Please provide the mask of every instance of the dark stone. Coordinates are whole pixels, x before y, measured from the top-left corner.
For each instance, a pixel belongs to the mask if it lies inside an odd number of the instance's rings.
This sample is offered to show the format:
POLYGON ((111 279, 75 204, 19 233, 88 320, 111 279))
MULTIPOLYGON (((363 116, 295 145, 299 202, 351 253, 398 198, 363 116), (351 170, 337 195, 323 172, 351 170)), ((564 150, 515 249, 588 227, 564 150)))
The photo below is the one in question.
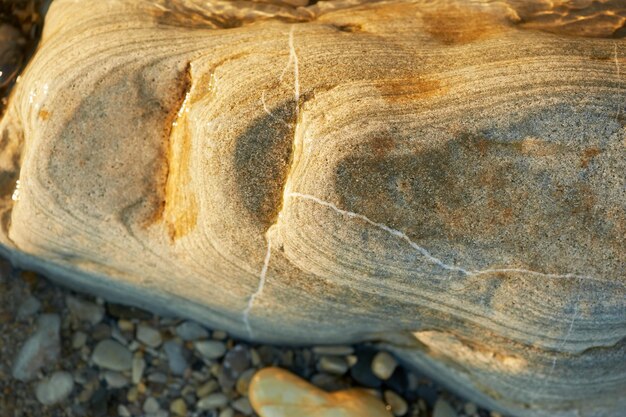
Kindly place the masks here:
POLYGON ((377 352, 376 350, 370 347, 364 347, 356 351, 357 362, 350 370, 350 374, 354 380, 363 386, 371 388, 379 388, 382 384, 381 380, 371 371, 371 364, 373 359, 377 352))

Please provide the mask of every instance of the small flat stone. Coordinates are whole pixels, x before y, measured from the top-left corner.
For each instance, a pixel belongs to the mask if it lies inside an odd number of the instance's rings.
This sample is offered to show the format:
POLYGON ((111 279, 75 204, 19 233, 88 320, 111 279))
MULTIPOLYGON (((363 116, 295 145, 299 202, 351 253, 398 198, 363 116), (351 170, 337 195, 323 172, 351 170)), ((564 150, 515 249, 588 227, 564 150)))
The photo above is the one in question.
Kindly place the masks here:
POLYGON ((342 375, 346 373, 349 368, 347 363, 345 359, 339 356, 322 356, 318 363, 318 370, 332 374, 338 375, 342 375))
POLYGON ((235 412, 232 408, 228 407, 221 411, 218 417, 233 417, 235 416, 235 412))
POLYGON ((248 399, 244 397, 241 397, 232 402, 231 403, 232 408, 237 411, 247 416, 252 415, 253 411, 252 407, 248 399))
POLYGON ((40 369, 47 365, 52 365, 56 363, 60 354, 60 316, 53 314, 44 314, 39 317, 37 324, 37 329, 26 341, 22 346, 13 363, 12 374, 14 378, 23 381, 29 381, 35 378, 40 369))
POLYGON ((354 351, 353 347, 345 345, 338 345, 334 346, 316 346, 312 348, 313 352, 317 355, 343 356, 351 355, 354 351))
POLYGON ((187 406, 185 400, 181 398, 176 399, 170 403, 170 411, 176 416, 182 417, 186 417, 187 415, 187 406))
POLYGON ((147 378, 148 381, 151 382, 159 384, 166 384, 168 380, 167 375, 161 372, 154 372, 150 374, 149 374, 147 378))
POLYGON ((408 405, 405 399, 394 392, 390 390, 386 390, 383 395, 385 401, 390 407, 393 414, 398 417, 406 414, 408 410, 408 405))
POLYGON ((72 348, 76 350, 78 350, 82 348, 85 344, 87 340, 87 334, 83 332, 78 331, 73 334, 72 339, 72 348))
POLYGON ((172 374, 177 375, 183 375, 185 371, 189 366, 189 365, 185 356, 185 351, 182 345, 178 343, 174 340, 169 340, 163 344, 163 349, 167 357, 169 367, 172 374))
POLYGON ((196 391, 196 395, 200 398, 205 397, 214 392, 219 388, 219 385, 217 381, 213 379, 211 379, 199 387, 196 391))
POLYGON ((279 368, 265 368, 255 374, 251 382, 249 399, 254 411, 262 417, 331 417, 335 416, 350 417, 391 417, 381 400, 364 390, 355 390, 339 391, 332 393, 325 392, 289 372, 279 368))
POLYGON ((153 414, 159 411, 160 407, 160 406, 157 400, 153 397, 147 397, 145 401, 142 408, 144 412, 149 414, 153 414))
POLYGON ((175 331, 178 336, 185 341, 193 341, 201 339, 205 339, 209 337, 208 331, 199 324, 192 321, 185 321, 176 327, 175 331))
POLYGON ((128 385, 129 382, 127 377, 120 373, 115 371, 105 371, 103 375, 108 387, 114 389, 122 388, 128 385))
POLYGON ((213 360, 221 358, 226 353, 226 347, 224 343, 220 341, 212 340, 207 340, 203 341, 199 341, 194 343, 195 349, 205 358, 213 360))
POLYGON ((197 402, 196 406, 198 410, 210 410, 225 407, 228 403, 228 398, 225 394, 221 393, 214 393, 202 398, 197 402))
POLYGON ((250 354, 248 348, 242 345, 235 345, 232 349, 228 351, 224 357, 223 364, 224 370, 228 372, 232 378, 236 379, 246 370, 250 368, 251 364, 250 358, 250 354))
POLYGON ((136 356, 132 358, 131 373, 131 378, 134 385, 138 384, 142 380, 144 371, 146 367, 145 361, 142 357, 136 356))
POLYGON ((117 408, 117 412, 119 416, 120 417, 132 417, 132 415, 128 408, 122 404, 119 404, 117 408))
POLYGON ((38 382, 35 388, 36 399, 43 405, 50 405, 58 403, 67 398, 72 392, 74 385, 74 381, 71 374, 69 372, 61 371, 57 371, 48 378, 46 378, 38 382))
POLYGON ((132 365, 132 354, 128 349, 116 341, 110 339, 101 341, 97 344, 92 355, 92 361, 99 367, 115 371, 126 371, 131 369, 132 365))
POLYGON ((471 402, 467 402, 464 406, 464 410, 465 412, 468 416, 472 416, 478 413, 478 410, 477 405, 471 402))
POLYGON ((379 352, 374 358, 372 362, 372 372, 378 377, 383 380, 390 378, 393 373, 398 365, 396 359, 390 354, 386 352, 379 352))
POLYGON ((453 407, 446 401, 440 398, 436 402, 433 411, 433 417, 457 417, 457 414, 453 407))
POLYGON ((162 341, 162 337, 159 331, 151 327, 146 325, 141 324, 137 326, 136 337, 140 342, 149 347, 156 348, 161 345, 162 341))
POLYGON ((249 389, 250 382, 256 371, 255 369, 249 369, 244 371, 237 380, 236 385, 236 390, 241 396, 247 397, 249 389))
POLYGON ((34 315, 40 311, 41 307, 41 302, 37 298, 33 296, 29 296, 23 301, 17 311, 16 316, 18 320, 24 320, 34 315))
POLYGON ((81 321, 87 322, 93 325, 100 323, 104 316, 104 309, 102 306, 92 302, 68 295, 66 298, 66 304, 72 315, 77 319, 81 321))

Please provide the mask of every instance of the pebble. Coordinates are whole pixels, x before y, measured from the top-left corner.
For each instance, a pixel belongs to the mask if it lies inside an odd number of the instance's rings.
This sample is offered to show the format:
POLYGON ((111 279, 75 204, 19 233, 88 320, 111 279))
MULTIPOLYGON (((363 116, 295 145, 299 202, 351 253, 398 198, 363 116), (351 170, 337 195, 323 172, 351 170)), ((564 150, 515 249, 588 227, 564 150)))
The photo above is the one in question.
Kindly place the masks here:
POLYGON ((225 407, 228 403, 228 399, 225 394, 221 393, 214 393, 202 398, 197 402, 196 406, 198 410, 208 410, 220 408, 225 407))
POLYGON ((71 374, 69 372, 61 371, 57 371, 48 378, 46 378, 38 382, 35 388, 35 394, 38 401, 44 405, 51 405, 62 401, 70 395, 74 386, 74 381, 71 374))
POLYGON ((185 357, 184 350, 183 346, 174 340, 169 340, 163 344, 163 349, 167 357, 169 367, 172 374, 177 375, 183 375, 185 371, 189 366, 189 365, 185 357))
POLYGON ((117 408, 117 412, 119 416, 120 417, 132 417, 132 415, 126 406, 119 404, 117 408))
POLYGON ((132 365, 132 355, 129 350, 118 342, 110 339, 106 339, 98 343, 95 348, 92 355, 92 360, 98 367, 116 371, 126 371, 131 369, 132 365))
POLYGON ((131 371, 131 377, 132 383, 136 385, 142 380, 144 371, 146 366, 146 364, 143 358, 139 356, 135 356, 132 360, 131 371))
POLYGON ((478 410, 477 405, 471 402, 469 402, 464 405, 464 410, 467 415, 472 416, 476 414, 477 414, 478 410))
POLYGON ((345 374, 348 370, 348 364, 345 359, 339 356, 322 356, 318 363, 318 369, 321 371, 331 373, 329 374, 341 375, 345 374))
POLYGON ((161 345, 162 341, 161 335, 159 331, 149 326, 140 324, 137 328, 136 337, 140 342, 149 347, 156 348, 161 345))
POLYGON ((231 405, 233 409, 242 413, 247 416, 251 415, 253 412, 252 406, 247 398, 241 397, 232 402, 231 405))
POLYGON ((128 385, 129 382, 127 377, 118 372, 112 371, 106 371, 104 374, 104 379, 106 382, 108 387, 113 389, 122 388, 128 385))
POLYGON ((235 345, 232 349, 228 351, 224 357, 223 363, 223 367, 226 372, 227 370, 231 377, 235 378, 235 380, 246 370, 250 368, 251 363, 248 348, 242 345, 235 345))
POLYGON ((185 341, 193 341, 201 339, 205 339, 209 337, 208 331, 200 325, 194 322, 190 321, 185 321, 176 327, 175 331, 178 336, 185 341))
POLYGON ((457 414, 453 407, 446 401, 440 398, 436 401, 433 412, 432 417, 457 417, 457 414))
POLYGON ((226 347, 224 343, 220 341, 210 340, 200 341, 194 343, 195 349, 205 358, 213 360, 221 358, 226 353, 226 347))
POLYGON ((149 414, 153 414, 158 412, 160 408, 160 406, 157 400, 153 397, 148 397, 145 401, 142 408, 144 412, 149 414))
POLYGON ((182 417, 186 417, 187 415, 187 406, 185 400, 181 398, 176 399, 170 403, 170 410, 174 415, 182 417))
POLYGON ((341 346, 317 346, 313 347, 312 351, 317 355, 343 356, 350 355, 354 353, 354 349, 350 346, 341 346))
POLYGON ((219 385, 217 381, 213 379, 212 379, 207 382, 199 387, 196 391, 196 395, 200 398, 205 397, 217 390, 219 387, 219 385))
POLYGON ((250 382, 256 371, 255 369, 249 369, 244 371, 237 380, 236 385, 236 391, 243 396, 247 398, 249 389, 250 382))
POLYGON ((220 413, 218 417, 234 417, 235 413, 233 409, 229 407, 224 409, 220 412, 220 413))
POLYGON ((104 316, 104 309, 102 306, 92 302, 71 296, 66 296, 66 304, 72 315, 78 320, 87 322, 93 325, 100 323, 104 316))
POLYGON ((383 351, 376 354, 372 362, 372 372, 378 377, 383 380, 389 379, 395 370, 398 365, 396 359, 392 355, 388 353, 383 351))
POLYGON ((38 313, 41 308, 41 302, 37 298, 33 296, 28 296, 22 303, 18 309, 16 316, 18 320, 23 320, 28 318, 38 313))
POLYGON ((82 348, 85 344, 87 340, 87 334, 83 332, 79 331, 78 331, 73 334, 72 339, 72 347, 73 349, 78 350, 82 348))
POLYGON ((16 379, 23 381, 29 381, 35 378, 40 369, 47 365, 52 365, 56 363, 59 357, 61 348, 60 343, 60 326, 61 320, 59 315, 53 314, 44 314, 39 317, 36 332, 30 336, 22 346, 15 359, 12 370, 12 376, 16 379))
POLYGON ((402 416, 406 414, 408 410, 408 405, 406 401, 400 396, 396 393, 390 390, 386 390, 383 395, 385 402, 390 406, 392 413, 396 416, 402 416))

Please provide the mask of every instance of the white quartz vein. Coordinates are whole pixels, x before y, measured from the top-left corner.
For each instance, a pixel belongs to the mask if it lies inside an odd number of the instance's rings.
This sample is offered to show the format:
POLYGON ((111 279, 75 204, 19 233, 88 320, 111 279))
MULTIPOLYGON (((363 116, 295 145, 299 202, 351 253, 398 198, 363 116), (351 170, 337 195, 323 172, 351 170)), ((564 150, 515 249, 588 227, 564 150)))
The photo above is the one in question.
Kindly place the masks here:
POLYGON ((253 336, 253 332, 249 320, 249 316, 254 304, 256 298, 261 295, 265 284, 268 269, 271 256, 271 242, 268 236, 267 241, 267 247, 263 265, 260 273, 259 282, 258 286, 255 292, 250 296, 248 300, 247 305, 243 312, 243 321, 246 327, 247 332, 249 337, 252 338, 253 336))
POLYGON ((307 200, 331 209, 336 212, 347 217, 359 219, 396 237, 406 242, 430 262, 445 270, 454 271, 469 276, 473 276, 494 273, 504 273, 511 272, 529 274, 549 278, 556 278, 594 279, 592 277, 579 275, 571 273, 563 274, 553 274, 519 268, 509 268, 476 270, 470 270, 457 266, 448 264, 435 257, 425 248, 412 241, 404 232, 390 227, 384 224, 376 222, 361 214, 341 209, 331 202, 325 201, 314 196, 295 192, 291 192, 285 197, 307 200))

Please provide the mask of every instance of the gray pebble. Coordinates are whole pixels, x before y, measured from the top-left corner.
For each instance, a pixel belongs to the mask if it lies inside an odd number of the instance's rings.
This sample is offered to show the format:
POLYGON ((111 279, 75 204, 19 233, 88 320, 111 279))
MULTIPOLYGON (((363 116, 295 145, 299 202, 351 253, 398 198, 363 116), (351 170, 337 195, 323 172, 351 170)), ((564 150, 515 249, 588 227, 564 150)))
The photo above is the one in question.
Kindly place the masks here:
POLYGON ((446 401, 440 398, 436 402, 433 411, 433 417, 457 417, 457 414, 453 407, 446 401))
POLYGON ((100 323, 100 322, 104 316, 104 309, 102 306, 95 303, 68 295, 66 298, 66 304, 69 309, 71 314, 78 320, 87 322, 93 325, 100 323))
POLYGON ((224 409, 220 412, 220 413, 218 417, 234 417, 235 413, 233 409, 229 407, 224 409))
POLYGON ((225 407, 228 403, 228 399, 225 394, 221 393, 214 393, 202 398, 197 402, 196 406, 198 410, 210 410, 225 407))
POLYGON ((317 346, 313 347, 312 351, 317 355, 345 356, 350 355, 354 353, 354 349, 350 346, 344 346, 338 345, 336 346, 317 346))
POLYGON ((220 341, 212 340, 208 340, 204 341, 199 341, 194 343, 195 349, 204 357, 212 360, 221 358, 226 352, 226 347, 224 343, 220 341))
POLYGON ((237 411, 238 411, 247 416, 252 415, 253 411, 252 407, 248 399, 244 397, 240 398, 239 398, 231 403, 231 406, 237 411))
POLYGON ((74 386, 74 382, 71 374, 64 371, 57 371, 48 378, 46 378, 38 382, 35 388, 36 399, 43 405, 51 405, 62 401, 70 395, 74 386))
POLYGON ((45 314, 39 317, 36 332, 30 336, 22 346, 15 359, 12 370, 13 378, 23 381, 29 381, 35 378, 40 369, 47 365, 52 365, 57 362, 60 354, 60 317, 55 314, 45 314))
POLYGON ((148 397, 145 401, 142 408, 144 412, 149 414, 153 414, 159 411, 160 407, 160 406, 157 400, 153 397, 148 397))
POLYGON ((318 369, 321 371, 326 372, 337 375, 342 375, 346 373, 348 369, 348 364, 345 359, 339 356, 324 356, 319 359, 318 365, 318 369))
POLYGON ((106 382, 108 387, 113 389, 122 388, 128 385, 129 382, 127 377, 118 372, 112 371, 106 371, 104 374, 104 379, 106 382))
POLYGON ((132 365, 132 354, 128 349, 116 341, 109 339, 97 343, 92 355, 92 360, 98 367, 116 371, 126 371, 131 369, 132 365))
POLYGON ((87 336, 88 335, 83 332, 78 331, 73 334, 72 339, 72 348, 76 350, 78 350, 82 348, 85 344, 87 340, 87 336))
POLYGON ((162 341, 161 335, 159 331, 151 327, 146 325, 141 324, 137 326, 136 337, 140 342, 149 347, 156 348, 161 345, 162 341))
POLYGON ((23 320, 28 318, 38 313, 41 307, 41 303, 37 298, 33 296, 29 296, 22 302, 18 310, 16 315, 18 320, 23 320))
POLYGON ((177 375, 183 375, 185 371, 189 366, 184 353, 184 349, 182 345, 173 340, 171 340, 164 343, 163 349, 167 357, 169 367, 172 374, 177 375))
POLYGON ((178 336, 185 341, 193 341, 201 339, 206 339, 209 335, 208 331, 198 324, 194 322, 190 321, 185 321, 176 327, 175 331, 178 336))

